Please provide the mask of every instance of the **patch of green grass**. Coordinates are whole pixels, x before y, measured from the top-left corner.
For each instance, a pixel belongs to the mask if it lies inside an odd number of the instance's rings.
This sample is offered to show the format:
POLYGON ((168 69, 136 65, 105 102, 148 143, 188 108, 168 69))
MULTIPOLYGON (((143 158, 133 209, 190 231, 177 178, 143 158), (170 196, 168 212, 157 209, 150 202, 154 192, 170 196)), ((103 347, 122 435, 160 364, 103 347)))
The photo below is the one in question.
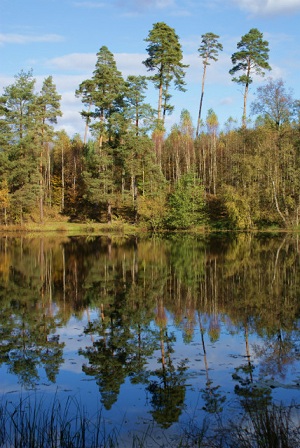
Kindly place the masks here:
POLYGON ((68 235, 87 235, 91 234, 98 235, 108 235, 112 234, 117 235, 137 235, 140 231, 138 227, 129 224, 116 222, 111 224, 95 223, 87 223, 57 222, 36 223, 31 222, 23 225, 18 225, 0 226, 0 232, 5 234, 18 233, 28 233, 32 234, 37 233, 41 234, 42 233, 64 233, 68 235))
POLYGON ((64 406, 55 398, 46 410, 43 405, 43 399, 39 401, 30 397, 19 400, 18 404, 14 405, 10 402, 4 403, 0 408, 0 447, 5 448, 15 447, 20 448, 106 448, 119 446, 117 440, 117 435, 114 431, 107 433, 100 411, 94 418, 89 417, 79 403, 73 398, 69 398, 64 406), (72 406, 72 412, 69 410, 72 406))
POLYGON ((69 397, 64 405, 55 397, 48 407, 44 407, 45 399, 34 396, 19 399, 17 404, 7 401, 0 404, 0 448, 145 448, 156 446, 178 448, 299 448, 300 444, 300 430, 296 404, 287 407, 273 404, 262 409, 253 403, 245 404, 245 413, 239 420, 223 425, 221 419, 215 420, 213 426, 208 419, 196 424, 192 421, 187 425, 180 435, 173 434, 170 438, 161 431, 159 439, 155 438, 154 422, 147 427, 143 433, 133 434, 126 442, 122 439, 121 430, 108 430, 100 410, 94 415, 89 415, 75 397, 69 397))

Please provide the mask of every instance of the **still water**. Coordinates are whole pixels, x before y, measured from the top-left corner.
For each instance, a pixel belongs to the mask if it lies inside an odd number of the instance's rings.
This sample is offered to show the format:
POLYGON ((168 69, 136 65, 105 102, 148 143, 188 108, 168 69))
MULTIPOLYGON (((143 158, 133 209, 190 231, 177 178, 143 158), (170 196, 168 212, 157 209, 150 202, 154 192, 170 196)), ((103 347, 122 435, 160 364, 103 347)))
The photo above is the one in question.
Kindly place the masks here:
POLYGON ((17 403, 20 397, 39 397, 43 406, 51 405, 54 399, 66 404, 70 415, 79 406, 91 417, 99 412, 107 434, 115 432, 120 440, 127 440, 136 435, 151 434, 151 439, 163 447, 159 442, 202 427, 203 421, 238 418, 242 413, 242 399, 251 396, 261 400, 288 405, 292 402, 300 403, 300 335, 299 331, 300 293, 300 243, 296 234, 267 235, 241 234, 234 236, 221 234, 217 236, 178 236, 144 239, 137 238, 79 237, 31 238, 2 236, 0 240, 0 366, 2 403, 17 403))

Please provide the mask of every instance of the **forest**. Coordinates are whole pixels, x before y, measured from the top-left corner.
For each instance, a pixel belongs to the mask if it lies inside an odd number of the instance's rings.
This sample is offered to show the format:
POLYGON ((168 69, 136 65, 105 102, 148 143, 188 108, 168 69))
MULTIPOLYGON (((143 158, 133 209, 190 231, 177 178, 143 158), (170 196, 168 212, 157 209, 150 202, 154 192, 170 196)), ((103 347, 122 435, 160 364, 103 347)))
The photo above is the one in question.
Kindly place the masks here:
POLYGON ((282 79, 267 78, 257 89, 255 99, 250 105, 251 113, 256 117, 254 123, 249 123, 248 102, 249 86, 259 77, 263 77, 271 68, 268 62, 269 44, 258 29, 252 28, 237 44, 237 50, 232 56, 231 80, 240 85, 243 92, 243 113, 240 125, 229 116, 221 131, 217 113, 211 109, 202 118, 202 110, 206 79, 209 74, 209 66, 215 62, 223 48, 218 35, 210 32, 203 35, 198 51, 203 64, 202 87, 199 96, 200 104, 196 127, 187 108, 181 111, 180 120, 167 134, 165 127, 165 117, 173 111, 171 88, 184 92, 186 88, 182 49, 177 33, 162 21, 154 24, 145 40, 147 57, 143 62, 150 76, 129 76, 125 80, 118 69, 113 55, 105 45, 97 53, 95 69, 90 78, 82 81, 74 94, 83 101, 81 114, 85 130, 83 138, 78 134, 71 137, 63 130, 56 131, 57 120, 62 114, 60 107, 61 96, 57 91, 52 75, 44 79, 41 90, 36 92, 34 72, 21 70, 12 84, 4 87, 0 99, 0 225, 22 225, 28 222, 44 223, 62 216, 73 222, 130 223, 150 230, 228 229, 296 228, 299 222, 300 202, 300 126, 300 101, 295 99, 282 79), (147 101, 147 83, 153 83, 158 95, 157 108, 153 108, 147 101))

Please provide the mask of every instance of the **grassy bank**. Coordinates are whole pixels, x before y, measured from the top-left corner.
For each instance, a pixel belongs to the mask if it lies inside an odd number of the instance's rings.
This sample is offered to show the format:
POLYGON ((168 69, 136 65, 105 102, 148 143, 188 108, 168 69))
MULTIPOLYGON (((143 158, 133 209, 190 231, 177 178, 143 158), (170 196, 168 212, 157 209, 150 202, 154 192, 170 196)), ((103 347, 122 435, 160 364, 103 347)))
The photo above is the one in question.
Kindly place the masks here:
MULTIPOLYGON (((0 225, 0 232, 2 235, 15 234, 45 234, 50 235, 59 233, 72 236, 81 235, 90 235, 92 234, 100 236, 102 235, 129 236, 146 235, 154 232, 163 233, 168 233, 172 230, 160 227, 155 230, 151 229, 147 224, 141 222, 136 224, 129 223, 120 219, 114 219, 111 224, 91 221, 85 222, 71 222, 68 217, 54 212, 49 212, 45 214, 45 221, 41 223, 38 215, 32 214, 24 224, 16 224, 0 225)), ((223 228, 216 228, 207 224, 201 224, 201 225, 181 230, 177 229, 174 233, 201 235, 211 233, 243 233, 248 230, 229 229, 223 228)), ((280 228, 275 226, 262 229, 249 229, 248 232, 261 233, 268 233, 272 234, 276 233, 299 232, 300 228, 280 228)))
POLYGON ((24 233, 37 234, 56 234, 58 233, 70 235, 82 235, 86 234, 105 235, 114 234, 124 236, 135 235, 141 232, 146 233, 146 229, 136 227, 136 226, 120 222, 116 222, 111 224, 93 223, 76 223, 57 221, 51 221, 53 222, 37 223, 32 222, 21 225, 16 225, 0 226, 0 232, 3 234, 20 234, 24 233))
POLYGON ((110 448, 145 448, 154 446, 168 448, 189 448, 193 447, 204 448, 298 448, 300 444, 300 433, 299 420, 297 412, 298 406, 294 405, 287 407, 273 404, 263 409, 253 406, 245 407, 245 413, 233 422, 223 425, 219 414, 213 415, 198 426, 191 424, 184 428, 180 434, 172 434, 171 439, 161 431, 157 437, 158 433, 151 424, 142 434, 121 435, 121 429, 108 431, 100 410, 96 415, 88 416, 81 404, 74 398, 69 398, 63 406, 56 398, 44 408, 42 399, 32 397, 22 398, 14 406, 11 401, 3 402, 0 406, 0 447, 5 448, 110 448))

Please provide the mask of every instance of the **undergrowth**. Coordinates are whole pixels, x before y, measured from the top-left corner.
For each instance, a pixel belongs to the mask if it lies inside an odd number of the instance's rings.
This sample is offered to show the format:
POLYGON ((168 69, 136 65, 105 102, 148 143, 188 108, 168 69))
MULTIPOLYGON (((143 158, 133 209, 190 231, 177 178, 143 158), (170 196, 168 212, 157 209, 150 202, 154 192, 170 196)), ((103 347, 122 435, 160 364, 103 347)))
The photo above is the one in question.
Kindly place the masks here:
POLYGON ((17 404, 7 401, 0 406, 0 448, 144 448, 156 446, 163 448, 190 448, 194 447, 203 448, 298 448, 300 444, 300 431, 298 411, 298 406, 294 404, 287 406, 272 404, 261 409, 252 402, 244 404, 245 413, 238 420, 222 423, 221 419, 212 421, 206 419, 198 426, 190 423, 180 434, 172 436, 172 441, 167 436, 156 439, 154 430, 154 426, 149 425, 142 434, 134 434, 125 442, 121 433, 121 429, 108 430, 100 409, 95 415, 89 415, 81 404, 73 397, 69 397, 63 406, 56 398, 45 406, 45 400, 29 397, 20 398, 17 404))

